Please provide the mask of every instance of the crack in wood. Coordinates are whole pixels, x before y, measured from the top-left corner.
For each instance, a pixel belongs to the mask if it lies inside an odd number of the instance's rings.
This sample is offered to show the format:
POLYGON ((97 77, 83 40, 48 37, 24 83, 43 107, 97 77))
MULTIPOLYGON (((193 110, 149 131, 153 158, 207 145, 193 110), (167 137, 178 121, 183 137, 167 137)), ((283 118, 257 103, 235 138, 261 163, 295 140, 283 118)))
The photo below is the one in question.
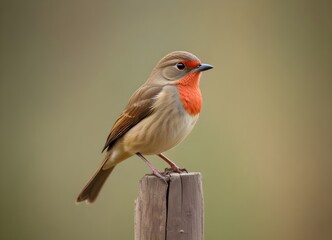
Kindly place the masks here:
POLYGON ((202 187, 201 173, 172 173, 170 179, 168 186, 157 177, 149 175, 144 176, 140 182, 140 187, 138 197, 136 201, 135 228, 135 240, 204 240, 204 205, 202 187))

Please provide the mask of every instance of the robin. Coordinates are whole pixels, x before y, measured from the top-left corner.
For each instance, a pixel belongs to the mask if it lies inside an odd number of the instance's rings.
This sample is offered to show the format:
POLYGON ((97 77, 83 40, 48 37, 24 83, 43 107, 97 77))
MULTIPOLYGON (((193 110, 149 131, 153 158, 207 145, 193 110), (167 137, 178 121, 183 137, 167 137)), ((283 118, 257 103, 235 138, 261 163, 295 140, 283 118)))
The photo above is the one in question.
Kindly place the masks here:
POLYGON ((170 165, 171 169, 176 172, 181 172, 180 168, 162 153, 172 148, 181 142, 192 130, 199 116, 202 106, 202 98, 199 84, 201 72, 213 68, 211 65, 202 63, 196 56, 188 52, 182 51, 176 51, 167 55, 160 60, 145 83, 139 88, 135 92, 130 99, 125 109, 114 124, 106 141, 103 151, 107 151, 100 167, 86 185, 77 198, 77 202, 86 201, 91 203, 95 201, 104 183, 117 164, 134 155, 139 156, 151 169, 154 174, 162 179, 166 179, 143 155, 157 155, 170 165))

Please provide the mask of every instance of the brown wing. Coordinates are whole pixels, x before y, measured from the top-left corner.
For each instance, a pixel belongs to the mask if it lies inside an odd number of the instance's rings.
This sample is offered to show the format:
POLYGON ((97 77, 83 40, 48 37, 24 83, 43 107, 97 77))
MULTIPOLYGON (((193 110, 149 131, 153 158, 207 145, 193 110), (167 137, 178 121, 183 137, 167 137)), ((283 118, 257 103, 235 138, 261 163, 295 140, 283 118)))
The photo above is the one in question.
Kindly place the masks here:
POLYGON ((107 139, 104 147, 102 151, 109 150, 117 140, 138 123, 143 119, 150 115, 153 111, 152 107, 154 102, 156 101, 155 97, 159 94, 163 87, 161 86, 157 86, 145 85, 136 91, 130 99, 124 111, 117 120, 113 126, 107 139))

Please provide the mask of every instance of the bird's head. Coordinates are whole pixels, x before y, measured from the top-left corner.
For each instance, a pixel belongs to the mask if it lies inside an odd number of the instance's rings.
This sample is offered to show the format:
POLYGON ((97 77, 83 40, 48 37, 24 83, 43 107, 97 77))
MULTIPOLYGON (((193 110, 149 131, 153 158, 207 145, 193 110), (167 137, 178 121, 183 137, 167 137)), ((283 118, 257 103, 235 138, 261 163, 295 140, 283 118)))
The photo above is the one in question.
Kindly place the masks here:
POLYGON ((152 72, 151 76, 148 80, 149 83, 162 84, 176 84, 187 79, 195 79, 199 80, 200 74, 203 70, 204 71, 208 70, 214 67, 210 65, 202 63, 196 56, 188 52, 182 51, 177 51, 170 53, 160 60, 152 72))

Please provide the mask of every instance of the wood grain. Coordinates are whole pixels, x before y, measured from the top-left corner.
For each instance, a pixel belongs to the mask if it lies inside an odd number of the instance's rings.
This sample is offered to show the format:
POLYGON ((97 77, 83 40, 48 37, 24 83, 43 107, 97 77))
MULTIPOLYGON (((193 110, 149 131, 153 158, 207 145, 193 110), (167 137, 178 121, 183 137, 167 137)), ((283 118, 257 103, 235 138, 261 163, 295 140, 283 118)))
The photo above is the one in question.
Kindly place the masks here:
POLYGON ((135 240, 204 240, 204 206, 202 186, 202 179, 200 173, 172 173, 168 185, 158 178, 152 175, 146 175, 141 179, 139 193, 136 203, 135 226, 135 240))

